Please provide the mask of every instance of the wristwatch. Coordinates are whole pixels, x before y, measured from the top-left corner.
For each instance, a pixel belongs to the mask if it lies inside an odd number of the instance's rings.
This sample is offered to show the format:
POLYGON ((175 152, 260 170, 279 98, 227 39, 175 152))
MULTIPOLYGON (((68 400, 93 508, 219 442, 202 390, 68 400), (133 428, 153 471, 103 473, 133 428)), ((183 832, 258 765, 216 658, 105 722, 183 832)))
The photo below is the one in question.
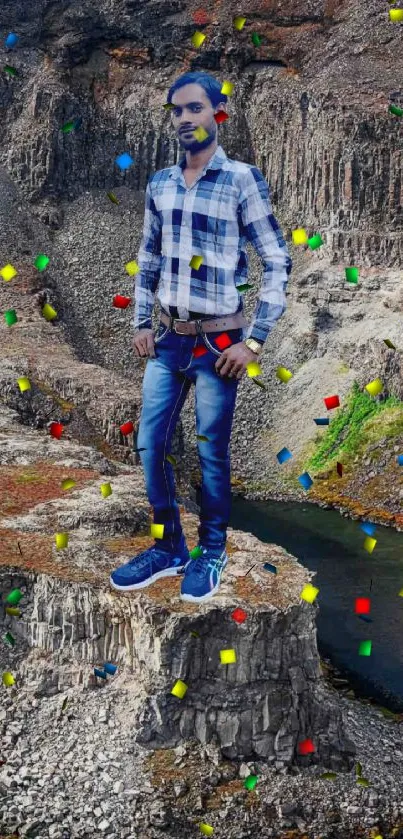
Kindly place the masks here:
POLYGON ((255 339, 251 338, 248 338, 244 340, 244 344, 253 352, 257 354, 259 354, 262 350, 263 346, 260 342, 255 339))

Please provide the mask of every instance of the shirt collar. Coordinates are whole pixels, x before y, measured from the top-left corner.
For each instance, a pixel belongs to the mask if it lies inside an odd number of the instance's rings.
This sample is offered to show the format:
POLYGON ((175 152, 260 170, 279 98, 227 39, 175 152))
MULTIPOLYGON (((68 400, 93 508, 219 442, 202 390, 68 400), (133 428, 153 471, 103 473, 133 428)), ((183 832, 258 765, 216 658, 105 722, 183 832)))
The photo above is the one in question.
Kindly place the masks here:
MULTIPOLYGON (((220 169, 227 158, 226 154, 221 145, 218 145, 214 155, 210 159, 203 170, 203 174, 209 169, 220 169)), ((178 180, 181 178, 186 162, 186 153, 179 162, 179 163, 173 166, 169 177, 178 180)))

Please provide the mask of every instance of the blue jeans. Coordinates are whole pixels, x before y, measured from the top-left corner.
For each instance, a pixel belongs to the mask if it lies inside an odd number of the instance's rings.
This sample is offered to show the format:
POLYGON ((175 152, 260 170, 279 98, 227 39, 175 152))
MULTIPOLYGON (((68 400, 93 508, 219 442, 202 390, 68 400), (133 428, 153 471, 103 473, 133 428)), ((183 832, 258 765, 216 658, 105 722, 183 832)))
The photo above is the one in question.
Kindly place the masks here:
MULTIPOLYGON (((215 369, 215 364, 222 352, 213 340, 224 332, 210 332, 202 336, 181 336, 161 323, 155 337, 155 359, 148 359, 143 381, 143 401, 137 438, 137 447, 146 449, 139 453, 144 470, 147 495, 154 512, 154 523, 164 524, 163 538, 157 542, 164 549, 173 550, 183 536, 178 505, 175 499, 174 469, 166 458, 170 451, 171 440, 181 411, 192 383, 195 383, 196 433, 208 437, 208 442, 197 441, 202 477, 199 541, 205 547, 220 549, 225 547, 231 508, 230 462, 229 445, 238 384, 236 377, 222 377, 215 369), (211 350, 196 358, 191 351, 196 347, 207 347, 210 343, 211 350)), ((233 344, 243 340, 243 329, 225 330, 233 344)))

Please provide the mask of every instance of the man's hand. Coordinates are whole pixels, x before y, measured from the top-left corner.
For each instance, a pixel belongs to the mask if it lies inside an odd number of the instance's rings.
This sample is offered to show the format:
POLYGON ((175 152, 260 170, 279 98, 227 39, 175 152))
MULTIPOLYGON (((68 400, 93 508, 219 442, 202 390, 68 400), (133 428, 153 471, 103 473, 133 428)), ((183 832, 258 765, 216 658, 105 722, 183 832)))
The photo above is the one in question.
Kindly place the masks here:
POLYGON ((239 342, 228 347, 217 361, 215 367, 221 376, 235 377, 239 380, 246 370, 246 365, 252 362, 258 361, 258 355, 248 348, 243 342, 239 342))
POLYGON ((153 329, 145 328, 138 331, 133 338, 133 348, 137 357, 146 357, 155 358, 154 343, 154 333, 153 329))

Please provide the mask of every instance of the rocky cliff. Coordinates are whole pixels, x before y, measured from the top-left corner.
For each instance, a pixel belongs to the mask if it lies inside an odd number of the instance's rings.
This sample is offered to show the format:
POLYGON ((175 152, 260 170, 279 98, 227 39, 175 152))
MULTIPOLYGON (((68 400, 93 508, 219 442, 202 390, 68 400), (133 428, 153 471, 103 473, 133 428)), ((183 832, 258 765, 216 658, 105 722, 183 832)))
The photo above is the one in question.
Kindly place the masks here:
MULTIPOLYGON (((234 487, 254 497, 303 497, 401 528, 400 496, 402 480, 396 458, 403 441, 401 354, 401 122, 387 110, 390 99, 403 105, 395 80, 401 76, 400 28, 374 0, 364 8, 355 2, 258 3, 242 11, 221 3, 199 9, 191 4, 113 0, 63 2, 2 0, 2 34, 18 33, 16 48, 1 47, 0 265, 15 265, 16 277, 0 286, 1 312, 16 309, 17 323, 0 322, 1 490, 0 555, 3 630, 16 636, 15 648, 1 640, 1 669, 15 673, 16 686, 2 689, 1 825, 27 836, 186 836, 206 821, 223 837, 280 836, 287 827, 315 835, 353 837, 373 827, 385 837, 402 816, 402 755, 387 724, 347 703, 341 705, 322 681, 316 647, 315 606, 302 603, 299 594, 311 575, 283 550, 233 530, 230 534, 231 567, 219 598, 202 611, 177 602, 175 584, 168 581, 140 596, 120 598, 106 584, 110 569, 148 543, 150 515, 131 436, 123 437, 118 427, 129 418, 138 423, 144 363, 131 353, 130 310, 113 309, 112 297, 134 291, 124 263, 136 258, 142 230, 144 190, 149 175, 176 160, 179 151, 163 106, 169 84, 181 70, 203 68, 235 83, 228 122, 218 130, 227 155, 259 165, 270 184, 274 209, 294 257, 287 311, 268 340, 262 361, 264 390, 244 377, 240 386, 232 440, 234 487), (325 416, 323 397, 336 393, 340 396, 338 428, 318 431, 312 418, 325 416), (321 234, 324 244, 316 251, 292 246, 291 231, 299 226, 321 234), (4 601, 11 587, 25 591, 21 619, 4 614, 4 601), (96 683, 93 668, 111 659, 119 668, 113 679, 96 683), (219 667, 216 656, 223 645, 239 650, 238 664, 219 667), (362 409, 365 384, 379 376, 383 392, 362 409), (360 786, 350 770, 354 748, 370 780, 360 786), (327 795, 317 773, 333 767, 341 771, 327 795), (70 546, 60 553, 53 544, 56 531, 70 531, 70 546), (66 425, 61 442, 50 437, 47 424, 54 419, 66 425), (306 495, 296 477, 308 467, 315 483, 306 495), (113 161, 127 150, 135 164, 123 174, 113 161), (257 773, 263 792, 245 789, 240 779, 257 773), (177 678, 189 685, 183 701, 169 693, 177 678), (280 469, 275 454, 286 445, 295 458, 280 469), (207 35, 203 47, 196 51, 189 41, 196 27, 207 35), (301 758, 297 744, 306 738, 314 741, 315 753, 301 758), (244 607, 249 619, 240 627, 230 617, 235 606, 244 607), (358 285, 346 283, 345 266, 359 266, 358 285), (293 371, 286 386, 274 375, 279 364, 293 371), (57 320, 47 323, 41 312, 46 301, 57 311, 57 320), (42 273, 32 265, 39 252, 51 259, 42 273), (77 480, 73 495, 60 490, 65 477, 77 480), (261 570, 265 558, 279 566, 276 577, 261 570), (248 16, 241 33, 232 26, 235 14, 248 16), (27 375, 31 390, 21 394, 15 380, 27 375), (103 499, 98 486, 110 480, 113 494, 103 499), (335 476, 335 460, 343 461, 343 477, 335 476), (72 132, 61 130, 72 119, 80 122, 72 132), (64 693, 73 709, 65 714, 64 693)), ((193 495, 199 479, 191 393, 173 442, 182 501, 193 495)), ((246 315, 252 313, 261 276, 258 260, 252 252, 246 315)), ((181 513, 190 545, 196 544, 197 509, 187 502, 181 513)))
MULTIPOLYGON (((312 418, 327 414, 322 398, 338 392, 342 411, 356 381, 361 389, 378 376, 385 387, 376 402, 392 394, 401 401, 400 261, 402 215, 401 152, 402 120, 388 111, 388 103, 403 104, 402 92, 395 89, 399 75, 401 24, 390 21, 388 9, 370 0, 362 27, 362 8, 355 2, 258 3, 244 12, 247 21, 240 32, 233 25, 234 11, 224 3, 201 9, 189 3, 73 2, 56 3, 39 0, 28 5, 5 0, 2 9, 3 26, 20 35, 15 49, 3 49, 3 62, 18 72, 0 76, 0 100, 4 115, 0 144, 1 248, 3 263, 10 262, 19 270, 13 286, 41 284, 80 359, 120 371, 139 384, 143 363, 134 360, 130 344, 130 310, 114 310, 110 302, 116 292, 131 296, 133 284, 123 265, 136 256, 142 232, 144 188, 151 173, 177 160, 178 148, 163 105, 169 84, 181 70, 203 68, 235 82, 228 121, 218 131, 228 155, 260 166, 270 185, 274 209, 291 249, 295 267, 289 284, 288 310, 266 343, 262 366, 265 391, 244 378, 240 387, 232 441, 233 476, 252 497, 307 497, 367 517, 374 510, 379 520, 400 527, 396 505, 401 479, 392 447, 401 445, 402 421, 391 423, 389 413, 382 414, 370 442, 363 423, 362 439, 334 454, 310 473, 315 482, 308 495, 297 481, 328 429, 318 431, 312 418), (291 245, 291 230, 304 226, 310 235, 320 231, 324 244, 316 251, 291 245), (134 165, 122 174, 113 161, 124 150, 132 154, 134 165), (42 275, 31 263, 37 252, 46 252, 51 261, 42 275), (383 464, 369 453, 371 469, 364 465, 366 447, 376 444, 383 451, 383 464), (289 368, 294 376, 286 385, 275 379, 278 365, 289 368), (352 264, 359 268, 358 284, 347 283, 343 269, 352 264), (207 37, 200 50, 193 48, 190 39, 197 26, 207 37), (286 445, 294 459, 279 467, 275 454, 286 445), (65 134, 61 129, 68 121, 79 119, 79 128, 65 134), (335 472, 335 460, 343 460, 344 472, 341 482, 335 472), (111 189, 118 196, 118 206, 106 196, 111 189), (383 340, 390 339, 397 349, 388 349, 383 340)), ((182 422, 186 470, 195 486, 200 479, 193 418, 192 393, 182 422)), ((247 316, 253 311, 261 275, 259 260, 252 254, 250 282, 255 286, 245 297, 247 316)))

